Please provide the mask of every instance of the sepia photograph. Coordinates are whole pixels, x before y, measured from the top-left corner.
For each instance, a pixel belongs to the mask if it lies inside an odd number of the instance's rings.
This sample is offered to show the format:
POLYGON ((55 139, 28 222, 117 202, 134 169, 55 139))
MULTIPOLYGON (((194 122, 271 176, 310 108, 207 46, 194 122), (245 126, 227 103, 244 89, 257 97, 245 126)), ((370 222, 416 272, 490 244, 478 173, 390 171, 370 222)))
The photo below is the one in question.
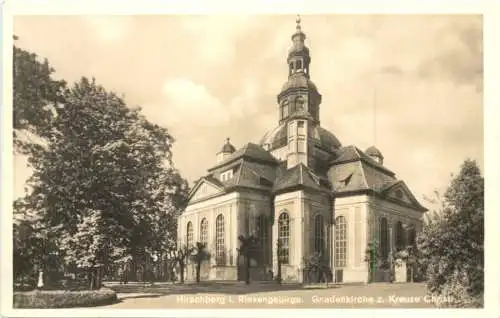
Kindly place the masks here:
POLYGON ((297 12, 284 14, 26 15, 12 16, 12 70, 12 98, 13 190, 12 223, 12 303, 12 309, 206 309, 485 308, 484 192, 483 17, 479 14, 314 14, 297 12))

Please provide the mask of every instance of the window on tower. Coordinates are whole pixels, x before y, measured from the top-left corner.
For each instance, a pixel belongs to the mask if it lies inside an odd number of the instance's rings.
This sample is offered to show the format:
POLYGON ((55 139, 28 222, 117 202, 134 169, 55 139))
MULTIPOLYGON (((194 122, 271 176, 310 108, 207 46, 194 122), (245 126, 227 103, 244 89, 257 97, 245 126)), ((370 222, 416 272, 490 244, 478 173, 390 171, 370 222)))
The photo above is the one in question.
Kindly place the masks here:
POLYGON ((306 153, 306 145, 305 140, 299 139, 297 142, 297 152, 302 153, 306 153))
POLYGON ((296 62, 296 66, 297 70, 301 70, 302 68, 302 62, 303 61, 299 60, 296 62))
POLYGON ((293 72, 294 68, 293 66, 293 62, 290 62, 290 72, 294 73, 293 72))
POLYGON ((304 121, 299 121, 297 124, 297 129, 298 127, 297 131, 298 135, 300 135, 304 136, 305 134, 305 126, 304 121))
POLYGON ((287 103, 286 101, 283 105, 283 118, 284 118, 288 117, 289 111, 288 101, 287 103))

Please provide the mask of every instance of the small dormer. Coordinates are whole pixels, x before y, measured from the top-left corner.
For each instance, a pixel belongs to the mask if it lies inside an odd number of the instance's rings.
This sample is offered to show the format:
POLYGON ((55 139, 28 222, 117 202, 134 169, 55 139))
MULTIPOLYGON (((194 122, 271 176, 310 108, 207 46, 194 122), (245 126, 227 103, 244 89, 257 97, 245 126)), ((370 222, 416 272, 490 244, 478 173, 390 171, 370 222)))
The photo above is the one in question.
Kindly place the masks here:
POLYGON ((230 143, 230 138, 227 138, 226 141, 221 150, 218 154, 217 152, 217 158, 216 162, 219 163, 223 161, 236 151, 235 147, 230 143))
POLYGON ((227 181, 233 178, 234 172, 234 171, 232 168, 225 171, 221 172, 220 177, 220 181, 227 181))

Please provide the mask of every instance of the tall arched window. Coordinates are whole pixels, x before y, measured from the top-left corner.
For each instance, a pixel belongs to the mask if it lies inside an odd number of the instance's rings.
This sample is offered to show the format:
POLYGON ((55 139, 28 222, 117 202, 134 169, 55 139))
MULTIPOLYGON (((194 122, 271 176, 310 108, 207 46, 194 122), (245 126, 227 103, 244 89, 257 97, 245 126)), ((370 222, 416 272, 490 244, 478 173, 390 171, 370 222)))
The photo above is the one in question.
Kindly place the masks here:
POLYGON ((290 231, 290 223, 289 216, 287 212, 282 212, 279 217, 278 224, 278 239, 280 243, 281 247, 281 264, 289 264, 289 251, 290 245, 289 247, 290 231))
POLYGON ((302 62, 301 60, 297 60, 296 63, 296 69, 298 70, 302 69, 302 62))
POLYGON ((193 246, 193 227, 192 222, 188 222, 187 225, 187 246, 193 246))
POLYGON ((414 227, 411 227, 408 232, 408 245, 415 246, 416 244, 416 232, 414 227))
POLYGON ((226 265, 225 262, 225 242, 224 238, 225 234, 224 223, 224 218, 222 214, 219 214, 216 219, 216 264, 219 265, 226 265))
POLYGON ((388 258, 389 250, 388 229, 388 223, 386 218, 383 216, 380 220, 380 225, 379 231, 380 231, 379 235, 380 239, 380 253, 382 260, 387 260, 388 258))
POLYGON ((403 222, 397 221, 395 227, 395 246, 397 251, 399 251, 405 248, 406 242, 404 233, 404 229, 402 223, 403 222))
POLYGON ((336 221, 335 226, 335 267, 338 268, 347 267, 347 224, 346 220, 344 216, 338 216, 335 221, 336 221))
POLYGON ((203 218, 200 224, 200 242, 205 243, 209 242, 208 241, 208 220, 205 218, 203 218))
POLYGON ((314 252, 324 256, 325 248, 324 218, 321 214, 317 214, 314 219, 314 252))
POLYGON ((289 101, 287 100, 286 99, 283 103, 283 118, 287 118, 289 114, 289 101))
POLYGON ((304 106, 304 98, 301 96, 297 96, 295 100, 295 110, 300 111, 298 110, 303 110, 304 106))
POLYGON ((269 261, 269 251, 270 253, 269 244, 269 228, 268 217, 264 215, 260 215, 257 219, 257 233, 259 241, 260 257, 260 262, 265 265, 268 265, 269 261))

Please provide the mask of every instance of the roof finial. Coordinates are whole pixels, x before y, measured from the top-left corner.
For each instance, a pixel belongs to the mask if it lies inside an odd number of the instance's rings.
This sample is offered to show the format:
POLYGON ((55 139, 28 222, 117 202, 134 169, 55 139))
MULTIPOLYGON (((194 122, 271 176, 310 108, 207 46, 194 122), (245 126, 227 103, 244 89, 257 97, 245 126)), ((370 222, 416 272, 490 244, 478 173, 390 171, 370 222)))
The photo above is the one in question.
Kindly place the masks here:
POLYGON ((226 139, 226 143, 230 144, 228 143, 230 143, 230 139, 228 136, 226 139))
POLYGON ((297 26, 296 27, 297 31, 300 31, 301 29, 300 22, 301 24, 301 19, 299 14, 297 14, 296 21, 297 26))

